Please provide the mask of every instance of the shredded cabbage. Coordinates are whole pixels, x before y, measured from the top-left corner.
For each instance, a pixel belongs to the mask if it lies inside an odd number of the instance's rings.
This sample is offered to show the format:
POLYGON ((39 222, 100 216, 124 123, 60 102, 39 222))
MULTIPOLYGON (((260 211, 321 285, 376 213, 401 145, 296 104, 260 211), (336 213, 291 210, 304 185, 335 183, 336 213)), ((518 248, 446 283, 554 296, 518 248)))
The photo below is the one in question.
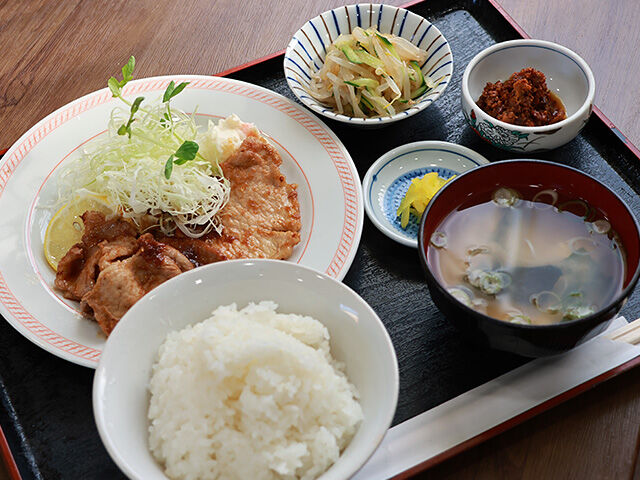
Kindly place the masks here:
POLYGON ((198 141, 201 136, 193 116, 172 108, 170 116, 166 114, 167 109, 160 101, 145 109, 141 108, 131 125, 132 133, 130 137, 118 134, 118 128, 127 121, 129 114, 127 110, 117 107, 112 111, 106 135, 89 143, 81 156, 63 167, 58 180, 60 201, 69 202, 80 193, 87 193, 104 197, 123 216, 131 219, 142 229, 157 225, 166 234, 172 234, 177 228, 190 237, 196 238, 214 230, 220 233, 222 229, 216 215, 226 204, 229 198, 230 186, 216 161, 210 162, 199 154, 192 160, 175 167, 169 179, 163 174, 167 158, 176 151, 185 140, 198 141))

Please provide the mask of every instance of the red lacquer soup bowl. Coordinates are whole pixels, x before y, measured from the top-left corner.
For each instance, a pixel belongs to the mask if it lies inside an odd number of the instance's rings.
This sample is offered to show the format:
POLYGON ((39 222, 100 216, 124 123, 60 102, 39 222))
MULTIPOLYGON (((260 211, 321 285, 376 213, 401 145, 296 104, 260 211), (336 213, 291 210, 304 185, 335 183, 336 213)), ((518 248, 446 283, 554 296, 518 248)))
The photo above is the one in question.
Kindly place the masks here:
POLYGON ((618 195, 594 178, 576 169, 552 162, 537 160, 506 160, 482 166, 461 175, 446 184, 430 202, 423 216, 418 237, 418 249, 432 300, 444 315, 470 340, 485 346, 531 357, 550 355, 566 351, 604 331, 632 293, 639 278, 640 230, 637 221, 630 209, 618 195), (531 200, 535 193, 547 189, 553 189, 565 198, 577 199, 576 205, 587 205, 595 209, 599 217, 608 220, 612 230, 616 232, 626 258, 626 267, 622 274, 621 287, 611 300, 589 315, 581 318, 548 325, 534 325, 513 323, 493 318, 471 308, 457 300, 438 279, 430 260, 435 248, 430 242, 432 235, 450 213, 489 201, 493 193, 500 187, 512 188, 520 193, 524 199, 531 200))

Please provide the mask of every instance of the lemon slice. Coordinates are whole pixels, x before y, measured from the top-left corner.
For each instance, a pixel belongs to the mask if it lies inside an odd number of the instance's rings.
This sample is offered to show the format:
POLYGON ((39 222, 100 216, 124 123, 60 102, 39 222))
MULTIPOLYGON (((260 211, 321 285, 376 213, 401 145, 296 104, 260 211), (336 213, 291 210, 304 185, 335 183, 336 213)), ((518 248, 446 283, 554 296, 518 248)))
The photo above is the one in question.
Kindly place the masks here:
POLYGON ((81 238, 84 232, 84 227, 81 216, 85 211, 98 211, 106 215, 114 212, 113 208, 110 206, 105 197, 90 195, 84 195, 66 204, 57 211, 50 221, 45 232, 44 243, 44 252, 46 260, 53 270, 57 271, 58 263, 73 245, 81 241, 81 238))

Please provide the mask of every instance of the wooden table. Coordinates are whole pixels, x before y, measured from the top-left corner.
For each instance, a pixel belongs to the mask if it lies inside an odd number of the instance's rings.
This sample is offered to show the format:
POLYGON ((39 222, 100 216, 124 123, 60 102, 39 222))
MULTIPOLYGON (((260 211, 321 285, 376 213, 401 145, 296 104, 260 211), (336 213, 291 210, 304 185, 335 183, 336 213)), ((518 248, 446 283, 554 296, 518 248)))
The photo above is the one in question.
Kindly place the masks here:
MULTIPOLYGON (((0 3, 0 149, 7 147, 39 119, 75 98, 100 88, 132 52, 137 58, 136 76, 185 73, 213 74, 285 48, 293 32, 308 19, 323 11, 349 2, 342 0, 256 0, 180 1, 156 0, 129 2, 10 0, 0 3)), ((635 369, 429 471, 428 478, 639 478, 640 370, 635 369)), ((592 67, 597 83, 596 103, 633 143, 640 146, 639 98, 640 57, 636 51, 640 43, 640 11, 635 0, 567 0, 563 2, 548 0, 501 0, 503 6, 531 36, 560 43, 578 52, 592 67)), ((406 0, 392 0, 385 3, 400 5, 406 0)), ((0 480, 5 479, 0 466, 0 480)))

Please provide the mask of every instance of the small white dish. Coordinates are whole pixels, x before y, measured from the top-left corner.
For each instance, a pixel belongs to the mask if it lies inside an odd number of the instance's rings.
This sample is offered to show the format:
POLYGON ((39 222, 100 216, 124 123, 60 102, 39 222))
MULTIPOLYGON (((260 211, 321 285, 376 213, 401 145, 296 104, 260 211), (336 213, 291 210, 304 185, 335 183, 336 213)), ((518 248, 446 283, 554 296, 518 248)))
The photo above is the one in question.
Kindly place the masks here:
POLYGON ((93 386, 93 409, 100 436, 113 460, 129 478, 144 480, 167 480, 162 469, 148 449, 148 387, 152 366, 159 347, 168 333, 207 318, 216 307, 235 302, 240 309, 252 301, 273 300, 279 305, 278 312, 309 315, 326 325, 331 337, 331 352, 334 358, 345 364, 347 377, 358 389, 364 417, 355 436, 335 464, 317 480, 336 480, 350 478, 365 462, 378 446, 390 425, 396 408, 399 385, 398 365, 394 349, 387 331, 379 318, 369 305, 351 289, 335 279, 306 267, 278 260, 237 260, 217 263, 192 270, 167 281, 142 298, 120 321, 108 339, 95 374, 93 386))
POLYGON ((413 178, 421 177, 430 172, 437 172, 440 177, 448 178, 489 162, 485 157, 466 147, 444 141, 422 141, 403 145, 392 150, 383 155, 370 167, 363 180, 364 207, 368 217, 379 230, 390 238, 406 246, 417 248, 417 235, 419 228, 419 223, 412 214, 406 229, 402 228, 396 213, 402 199, 406 193, 413 178))

